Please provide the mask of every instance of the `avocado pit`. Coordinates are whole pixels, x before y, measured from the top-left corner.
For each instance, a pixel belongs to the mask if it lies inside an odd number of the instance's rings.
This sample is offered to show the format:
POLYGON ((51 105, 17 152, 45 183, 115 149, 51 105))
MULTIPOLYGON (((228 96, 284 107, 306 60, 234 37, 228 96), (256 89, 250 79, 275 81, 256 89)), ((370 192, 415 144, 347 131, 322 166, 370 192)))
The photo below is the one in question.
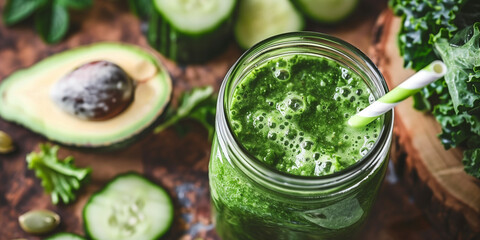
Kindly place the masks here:
POLYGON ((114 63, 107 61, 93 61, 77 68, 64 76, 52 86, 50 93, 50 97, 57 106, 64 111, 81 119, 98 121, 105 120, 115 117, 127 108, 133 100, 134 96, 135 84, 133 80, 124 70, 114 63))

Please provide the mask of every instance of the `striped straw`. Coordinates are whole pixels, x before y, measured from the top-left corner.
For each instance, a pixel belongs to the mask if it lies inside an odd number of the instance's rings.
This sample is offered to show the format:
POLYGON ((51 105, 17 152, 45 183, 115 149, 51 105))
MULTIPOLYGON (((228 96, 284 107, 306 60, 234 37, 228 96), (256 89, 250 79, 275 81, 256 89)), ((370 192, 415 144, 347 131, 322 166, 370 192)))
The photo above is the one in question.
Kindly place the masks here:
POLYGON ((434 61, 403 82, 401 84, 355 115, 348 120, 348 124, 353 127, 363 127, 385 113, 390 110, 402 101, 418 92, 427 85, 437 80, 445 75, 447 71, 446 65, 441 61, 434 61))

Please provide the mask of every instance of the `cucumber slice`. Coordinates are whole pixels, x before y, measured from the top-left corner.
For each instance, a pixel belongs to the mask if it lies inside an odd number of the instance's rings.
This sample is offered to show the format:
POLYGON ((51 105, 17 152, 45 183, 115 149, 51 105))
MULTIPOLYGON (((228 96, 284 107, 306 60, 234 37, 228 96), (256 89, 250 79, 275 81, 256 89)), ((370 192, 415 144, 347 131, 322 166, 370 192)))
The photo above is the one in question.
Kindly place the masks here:
POLYGON ((153 0, 155 9, 149 22, 149 26, 147 36, 150 45, 169 58, 180 63, 198 63, 206 61, 224 50, 232 36, 235 8, 237 0, 162 0, 153 0))
POLYGON ((304 21, 302 15, 297 11, 289 0, 242 0, 240 3, 238 20, 235 26, 235 37, 240 47, 246 49, 251 47, 255 44, 268 37, 282 33, 302 30, 304 26, 304 21))
POLYGON ((86 239, 78 235, 72 233, 68 233, 62 232, 60 233, 58 233, 47 238, 44 240, 84 240, 86 239))
POLYGON ((174 210, 172 202, 166 191, 154 183, 135 173, 127 173, 116 177, 112 180, 101 190, 93 195, 86 204, 83 210, 83 216, 86 233, 91 239, 104 240, 109 240, 113 239, 118 240, 128 239, 143 240, 150 240, 157 239, 167 232, 173 220, 174 210))
POLYGON ((344 19, 350 15, 354 10, 357 6, 358 0, 293 0, 293 3, 308 17, 313 20, 317 22, 324 23, 333 23, 338 22, 344 19))

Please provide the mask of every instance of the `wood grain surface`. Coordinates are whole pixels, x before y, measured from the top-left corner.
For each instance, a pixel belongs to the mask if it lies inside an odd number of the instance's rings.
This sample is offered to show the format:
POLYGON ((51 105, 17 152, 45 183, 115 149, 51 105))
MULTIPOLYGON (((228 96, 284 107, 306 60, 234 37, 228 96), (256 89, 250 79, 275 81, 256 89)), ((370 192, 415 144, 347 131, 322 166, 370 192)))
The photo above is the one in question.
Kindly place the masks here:
MULTIPOLYGON (((120 150, 107 152, 89 151, 61 147, 60 157, 71 155, 76 158, 76 164, 81 167, 90 166, 93 170, 92 181, 79 194, 78 200, 70 205, 52 205, 49 196, 44 193, 39 181, 31 170, 26 169, 25 155, 37 148, 38 144, 48 140, 18 125, 0 119, 0 129, 11 135, 16 143, 17 151, 7 155, 0 155, 0 240, 21 238, 37 240, 44 237, 28 235, 21 230, 17 222, 18 215, 32 209, 45 208, 50 209, 60 214, 63 222, 57 230, 84 234, 81 212, 86 201, 92 193, 100 188, 114 176, 122 172, 133 171, 139 172, 166 189, 172 197, 175 205, 175 221, 172 228, 163 239, 197 239, 214 240, 219 239, 213 228, 210 212, 210 195, 208 185, 208 162, 210 154, 210 144, 207 139, 207 132, 194 122, 184 122, 181 126, 183 130, 181 134, 172 127, 158 134, 148 134, 131 145, 120 150)), ((58 45, 47 45, 41 41, 32 28, 30 22, 20 24, 9 28, 0 23, 0 81, 16 70, 27 67, 48 56, 73 47, 100 41, 117 41, 135 44, 148 48, 146 41, 141 32, 145 25, 128 12, 126 1, 96 0, 91 10, 71 12, 71 27, 65 40, 58 45)), ((407 239, 442 239, 442 235, 432 228, 430 223, 404 186, 404 182, 390 164, 389 171, 371 215, 358 239, 402 240, 407 239)), ((196 86, 213 85, 217 90, 227 70, 242 53, 233 42, 227 51, 206 64, 201 65, 179 66, 159 55, 172 77, 174 88, 173 105, 183 90, 196 86)), ((386 8, 386 1, 374 0, 362 0, 354 16, 338 26, 320 26, 310 23, 307 29, 329 33, 350 42, 366 53, 371 45, 373 25, 380 11, 386 8)), ((5 4, 5 0, 0 0, 0 12, 5 4)))
MULTIPOLYGON (((480 180, 465 173, 463 165, 461 161, 462 155, 461 149, 455 149, 445 150, 437 136, 441 131, 441 127, 432 115, 413 110, 413 102, 410 98, 395 107, 395 133, 398 137, 400 148, 393 159, 403 175, 416 200, 439 230, 448 236, 455 239, 480 239, 480 180)), ((400 56, 397 44, 397 36, 401 23, 401 19, 395 16, 387 9, 379 18, 376 25, 376 36, 378 36, 370 54, 388 82, 390 89, 396 86, 415 72, 403 68, 403 60, 400 56)))

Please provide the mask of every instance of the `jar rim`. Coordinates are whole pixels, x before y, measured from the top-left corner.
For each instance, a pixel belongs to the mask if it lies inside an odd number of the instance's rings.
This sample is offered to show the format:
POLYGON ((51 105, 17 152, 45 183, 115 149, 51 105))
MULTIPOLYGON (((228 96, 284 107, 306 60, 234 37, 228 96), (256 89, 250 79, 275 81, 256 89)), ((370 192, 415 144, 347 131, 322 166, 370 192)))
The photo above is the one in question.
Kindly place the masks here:
POLYGON ((303 176, 286 173, 265 164, 252 155, 238 140, 237 136, 233 132, 227 109, 229 108, 227 85, 235 80, 235 73, 240 70, 246 68, 244 64, 253 58, 259 57, 266 48, 271 47, 275 47, 279 48, 286 47, 281 44, 289 44, 292 39, 296 43, 306 43, 315 45, 319 47, 324 47, 330 44, 344 47, 350 53, 342 53, 353 56, 352 60, 363 61, 354 63, 359 64, 365 64, 366 68, 375 79, 367 79, 376 82, 377 88, 381 87, 380 95, 388 93, 388 87, 381 73, 371 60, 362 52, 357 48, 347 42, 335 37, 325 34, 314 32, 303 31, 301 32, 293 32, 277 35, 266 39, 258 43, 243 53, 227 73, 221 87, 217 105, 217 117, 216 126, 219 138, 226 138, 236 154, 242 155, 242 161, 235 162, 241 169, 246 170, 256 175, 250 178, 259 177, 262 182, 267 184, 276 186, 277 189, 292 188, 299 188, 305 190, 317 190, 321 188, 327 188, 350 181, 358 175, 357 173, 365 173, 364 169, 369 169, 373 163, 367 159, 375 160, 386 144, 391 138, 393 126, 393 109, 385 114, 381 130, 377 139, 374 145, 364 157, 355 163, 337 172, 330 174, 319 176, 303 176), (323 43, 310 41, 308 40, 316 40, 324 41, 323 43), (224 121, 223 128, 220 125, 220 121, 224 121))

